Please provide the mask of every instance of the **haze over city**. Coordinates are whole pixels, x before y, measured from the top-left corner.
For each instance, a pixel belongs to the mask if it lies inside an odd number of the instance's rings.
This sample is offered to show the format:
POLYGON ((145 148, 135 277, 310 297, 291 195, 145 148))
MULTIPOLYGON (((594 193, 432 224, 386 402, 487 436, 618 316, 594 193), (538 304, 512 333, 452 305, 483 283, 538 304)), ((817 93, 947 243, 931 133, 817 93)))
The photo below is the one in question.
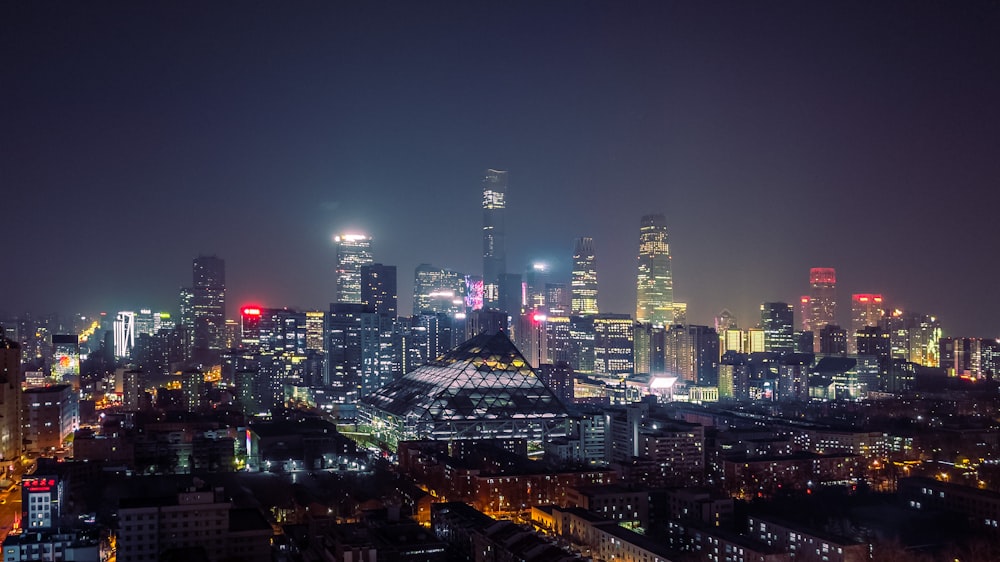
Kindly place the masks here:
POLYGON ((201 253, 227 259, 230 315, 243 303, 323 308, 333 299, 334 233, 359 230, 372 235, 375 260, 399 266, 400 310, 409 310, 413 267, 423 262, 480 274, 481 176, 486 167, 509 171, 507 270, 521 271, 534 260, 552 263, 555 277, 568 280, 574 237, 592 236, 596 244, 602 311, 634 312, 637 229, 642 214, 664 213, 670 235, 676 300, 688 302, 690 320, 707 324, 724 307, 751 322, 761 301, 793 301, 807 290, 809 267, 837 267, 839 300, 846 304, 852 292, 881 292, 892 305, 940 316, 948 334, 995 335, 1000 304, 990 297, 997 275, 995 214, 1000 163, 1000 23, 996 3, 717 3, 526 3, 489 6, 462 3, 335 3, 293 8, 275 3, 178 3, 148 5, 7 3, 1 9, 3 129, 0 152, 9 261, 0 283, 7 311, 82 312, 140 307, 175 310, 178 287, 190 283, 190 260, 201 253))

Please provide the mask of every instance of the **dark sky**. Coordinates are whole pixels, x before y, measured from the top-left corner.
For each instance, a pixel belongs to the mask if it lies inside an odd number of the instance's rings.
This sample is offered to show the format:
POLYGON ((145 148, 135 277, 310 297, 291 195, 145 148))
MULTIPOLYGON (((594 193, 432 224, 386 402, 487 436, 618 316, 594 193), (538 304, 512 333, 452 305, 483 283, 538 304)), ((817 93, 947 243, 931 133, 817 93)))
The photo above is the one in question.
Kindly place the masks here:
POLYGON ((795 300, 806 291, 809 266, 837 267, 843 322, 851 292, 882 292, 893 305, 940 316, 950 335, 1000 336, 998 220, 1000 176, 1000 3, 995 1, 811 2, 357 2, 4 2, 0 8, 0 215, 6 240, 0 272, 0 311, 62 312, 177 307, 177 288, 190 284, 192 258, 203 252, 226 258, 231 312, 241 303, 326 308, 333 295, 333 233, 357 228, 373 234, 376 261, 399 266, 401 311, 409 311, 413 268, 423 261, 479 274, 481 266, 480 176, 488 166, 509 170, 508 270, 519 271, 536 258, 555 263, 557 277, 567 277, 574 237, 592 235, 598 251, 601 310, 634 313, 634 281, 639 217, 662 211, 670 228, 676 299, 689 302, 691 320, 705 323, 726 306, 748 327, 761 300, 795 300))

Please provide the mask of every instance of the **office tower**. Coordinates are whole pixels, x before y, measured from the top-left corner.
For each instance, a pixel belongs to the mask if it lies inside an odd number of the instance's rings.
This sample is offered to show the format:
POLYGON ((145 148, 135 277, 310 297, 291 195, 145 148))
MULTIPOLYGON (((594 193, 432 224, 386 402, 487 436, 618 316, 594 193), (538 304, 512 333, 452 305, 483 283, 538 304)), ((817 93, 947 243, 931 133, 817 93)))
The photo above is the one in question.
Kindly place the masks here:
POLYGON ((748 329, 747 332, 746 353, 761 353, 765 352, 766 340, 764 329, 748 329))
POLYGON ((819 333, 819 353, 826 355, 846 355, 848 350, 847 341, 847 331, 834 324, 826 324, 819 333))
POLYGON ((263 308, 256 306, 244 306, 241 310, 241 348, 242 348, 254 353, 259 352, 261 339, 261 324, 263 313, 263 308))
POLYGON ((666 358, 667 344, 666 335, 669 327, 663 326, 655 326, 650 328, 649 339, 649 372, 652 374, 663 374, 666 370, 666 358))
POLYGON ((151 309, 142 309, 135 315, 135 332, 137 337, 143 334, 151 335, 155 333, 156 316, 154 314, 151 309))
POLYGON ((917 313, 906 312, 897 309, 883 318, 882 325, 889 334, 890 340, 891 354, 893 358, 910 362, 927 367, 938 367, 940 362, 939 355, 940 350, 938 343, 943 334, 941 330, 940 323, 935 317, 917 313))
POLYGON ((598 289, 596 261, 593 239, 589 237, 577 238, 574 251, 571 290, 571 315, 591 315, 599 313, 598 304, 598 289))
POLYGON ((673 302, 673 323, 680 325, 686 325, 688 321, 687 318, 687 303, 679 302, 673 302))
POLYGON ((628 314, 610 314, 606 313, 593 316, 594 350, 594 373, 618 376, 625 376, 633 374, 634 370, 634 322, 628 314))
POLYGON ((325 344, 324 339, 326 314, 322 311, 305 311, 306 342, 306 351, 325 351, 325 344))
POLYGON ((861 328, 872 326, 880 326, 885 315, 885 310, 882 294, 852 294, 851 321, 849 339, 849 353, 857 353, 857 338, 861 328))
POLYGON ((22 450, 21 404, 22 388, 20 382, 21 349, 19 343, 0 336, 0 459, 7 461, 19 460, 22 450))
POLYGON ((547 312, 547 285, 546 281, 548 268, 546 264, 542 263, 533 263, 525 272, 524 285, 525 289, 524 307, 526 311, 538 311, 547 312))
POLYGON ((728 329, 719 335, 722 341, 722 353, 729 352, 743 353, 746 352, 747 345, 746 340, 746 334, 742 330, 736 329, 728 329))
POLYGON ((566 316, 570 313, 570 294, 569 289, 565 283, 545 283, 545 306, 549 315, 566 316))
POLYGON ((495 334, 499 332, 506 332, 508 328, 508 316, 506 312, 495 309, 485 309, 474 310, 467 315, 465 332, 463 342, 481 334, 495 334))
POLYGON ((595 332, 593 316, 571 316, 569 320, 570 354, 569 364, 578 372, 589 373, 595 372, 595 332))
POLYGON ((466 309, 465 298, 467 294, 465 276, 458 272, 428 264, 420 264, 415 270, 414 278, 413 311, 414 316, 425 313, 446 313, 452 315, 464 313, 466 309))
POLYGON ((723 309, 718 316, 715 317, 714 323, 716 332, 721 335, 730 330, 734 330, 738 329, 737 321, 735 315, 727 309, 723 309))
POLYGON ((121 358, 128 357, 135 343, 135 328, 134 323, 135 317, 135 313, 131 311, 120 311, 117 315, 114 325, 114 353, 116 357, 121 358))
POLYGON ((785 353, 793 352, 795 348, 794 333, 794 314, 792 305, 782 302, 766 302, 761 305, 761 327, 764 332, 764 351, 768 352, 785 353))
POLYGON ((397 314, 397 289, 396 266, 387 266, 382 264, 375 263, 361 266, 360 270, 361 276, 361 303, 370 311, 380 315, 395 318, 397 314))
POLYGON ((718 382, 718 372, 720 355, 719 342, 719 335, 711 326, 689 325, 687 329, 692 359, 692 368, 695 382, 699 385, 708 386, 716 386, 718 382))
POLYGON ((333 237, 337 246, 336 263, 336 282, 335 303, 361 303, 361 267, 373 263, 371 252, 371 238, 361 234, 344 234, 333 237))
MULTIPOLYGON (((215 256, 201 256, 193 260, 193 299, 194 333, 193 343, 194 353, 219 352, 223 347, 223 329, 225 321, 225 261, 215 256)), ((206 360, 211 355, 205 355, 206 360)))
POLYGON ((554 363, 564 362, 569 363, 572 361, 572 350, 573 344, 571 336, 570 323, 570 317, 561 315, 556 317, 550 314, 546 316, 545 326, 547 331, 546 340, 548 347, 547 355, 550 361, 554 363))
POLYGON ((652 352, 651 345, 652 332, 654 327, 650 324, 635 322, 633 330, 634 341, 633 345, 634 373, 650 373, 652 352))
POLYGON ((575 374, 571 366, 565 362, 557 362, 553 364, 543 364, 536 368, 537 374, 542 381, 563 404, 572 404, 574 401, 575 374))
POLYGON ((547 338, 548 334, 547 325, 547 315, 542 311, 527 311, 517 317, 518 324, 514 340, 516 347, 521 350, 525 358, 532 367, 537 368, 544 363, 549 363, 551 360, 548 354, 549 348, 547 338))
POLYGON ((810 331, 794 331, 795 353, 814 353, 815 345, 814 346, 815 334, 810 331))
POLYGON ((79 390, 80 362, 79 336, 74 334, 66 335, 54 334, 52 338, 53 350, 53 356, 51 377, 56 384, 68 384, 79 390))
POLYGON ((498 289, 497 308, 502 311, 507 313, 512 319, 518 318, 522 311, 524 303, 524 296, 523 287, 520 274, 503 273, 498 277, 498 289))
MULTIPOLYGON (((877 361, 879 372, 879 381, 878 390, 886 391, 890 390, 889 372, 891 365, 891 345, 890 334, 879 326, 864 326, 857 331, 855 347, 857 355, 874 357, 877 361)), ((874 387, 869 390, 876 390, 874 387)))
POLYGON ((506 272, 505 231, 505 216, 507 185, 507 171, 488 169, 482 181, 483 201, 483 263, 484 307, 498 307, 499 278, 506 272))
POLYGON ((401 361, 396 357, 396 349, 394 345, 395 317, 381 314, 365 310, 360 316, 360 353, 359 392, 361 396, 367 395, 392 382, 399 374, 401 361))
POLYGON ((805 296, 802 300, 803 308, 803 330, 818 333, 827 325, 836 323, 835 317, 836 307, 836 274, 834 268, 811 268, 810 273, 810 293, 807 301, 805 296))
POLYGON ((636 321, 656 325, 667 325, 673 322, 673 291, 671 263, 665 217, 661 214, 652 214, 641 217, 640 226, 637 283, 636 321))

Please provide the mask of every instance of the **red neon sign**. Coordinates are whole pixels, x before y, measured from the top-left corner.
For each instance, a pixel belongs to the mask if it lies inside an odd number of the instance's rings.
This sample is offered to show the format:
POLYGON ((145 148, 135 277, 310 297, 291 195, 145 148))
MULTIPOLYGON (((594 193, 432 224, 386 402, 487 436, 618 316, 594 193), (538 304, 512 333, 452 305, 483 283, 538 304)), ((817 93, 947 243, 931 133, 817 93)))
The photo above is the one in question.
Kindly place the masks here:
POLYGON ((242 310, 242 314, 248 316, 260 316, 262 313, 260 307, 244 307, 242 310))

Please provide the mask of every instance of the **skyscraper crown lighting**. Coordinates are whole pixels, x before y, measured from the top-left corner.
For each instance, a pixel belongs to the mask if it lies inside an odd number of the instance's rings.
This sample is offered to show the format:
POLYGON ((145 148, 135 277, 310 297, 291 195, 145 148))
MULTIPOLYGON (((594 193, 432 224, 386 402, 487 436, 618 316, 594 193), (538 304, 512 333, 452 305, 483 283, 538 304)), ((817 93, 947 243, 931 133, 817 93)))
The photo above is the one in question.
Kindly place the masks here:
POLYGON ((674 319, 671 263, 665 218, 663 214, 652 214, 641 217, 640 228, 637 277, 636 321, 668 326, 674 319))

